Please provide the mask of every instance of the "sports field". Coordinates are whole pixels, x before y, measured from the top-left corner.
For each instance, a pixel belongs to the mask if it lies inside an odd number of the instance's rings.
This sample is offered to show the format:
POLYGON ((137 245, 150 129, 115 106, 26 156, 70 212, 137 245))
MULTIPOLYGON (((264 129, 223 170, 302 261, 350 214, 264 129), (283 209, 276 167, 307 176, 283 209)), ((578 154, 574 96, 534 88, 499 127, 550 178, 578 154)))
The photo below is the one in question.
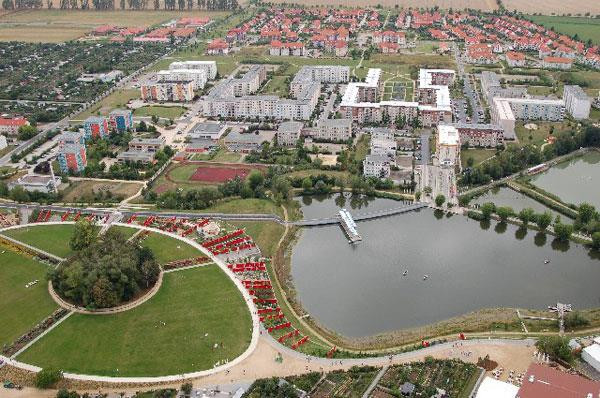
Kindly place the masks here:
POLYGON ((593 43, 600 44, 600 19, 583 17, 550 16, 544 15, 532 15, 527 18, 547 28, 554 28, 555 32, 571 36, 577 35, 581 41, 585 41, 592 40, 593 43))
POLYGON ((67 257, 71 252, 69 242, 73 233, 73 225, 64 224, 66 225, 46 225, 30 226, 3 232, 4 235, 8 236, 27 244, 34 246, 59 257, 67 257))
POLYGON ((236 358, 247 348, 251 338, 251 318, 240 293, 224 273, 214 264, 203 267, 166 274, 159 292, 147 302, 129 311, 111 315, 73 315, 17 358, 22 361, 45 367, 55 367, 70 372, 115 376, 152 376, 176 374, 212 368, 216 362, 236 358))
POLYGON ((251 170, 250 168, 238 167, 198 167, 189 180, 212 183, 222 183, 234 178, 239 177, 243 180, 247 177, 251 170))
POLYGON ((0 346, 11 343, 53 312, 58 307, 47 292, 46 275, 48 271, 48 266, 40 263, 27 256, 19 254, 3 247, 0 252, 0 346), (36 285, 26 288, 26 284, 35 280, 40 280, 36 285))

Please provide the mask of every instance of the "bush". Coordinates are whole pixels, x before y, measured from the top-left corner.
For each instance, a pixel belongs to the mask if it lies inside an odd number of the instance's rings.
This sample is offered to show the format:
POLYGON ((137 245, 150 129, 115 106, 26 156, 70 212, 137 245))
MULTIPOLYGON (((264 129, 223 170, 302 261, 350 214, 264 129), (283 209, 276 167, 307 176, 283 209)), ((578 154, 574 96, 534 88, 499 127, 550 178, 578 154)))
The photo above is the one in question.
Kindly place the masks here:
POLYGON ((36 374, 35 381, 35 386, 40 389, 46 389, 50 388, 60 381, 63 377, 62 371, 52 368, 44 368, 36 374))
POLYGON ((556 336, 543 336, 545 337, 540 337, 536 343, 538 350, 549 355, 552 359, 557 360, 562 360, 569 363, 573 360, 572 352, 568 344, 568 339, 564 337, 556 336))

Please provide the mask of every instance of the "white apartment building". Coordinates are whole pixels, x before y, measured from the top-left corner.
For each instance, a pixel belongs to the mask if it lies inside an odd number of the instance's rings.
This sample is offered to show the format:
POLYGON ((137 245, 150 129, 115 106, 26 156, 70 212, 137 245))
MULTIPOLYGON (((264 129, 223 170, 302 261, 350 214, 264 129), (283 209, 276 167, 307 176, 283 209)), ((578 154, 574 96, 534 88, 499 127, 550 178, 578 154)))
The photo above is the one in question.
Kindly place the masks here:
POLYGON ((290 85, 290 94, 294 97, 300 96, 301 91, 305 89, 306 85, 310 85, 314 83, 318 83, 335 84, 348 82, 350 77, 350 69, 348 66, 330 65, 323 65, 321 66, 303 66, 295 76, 290 85))
POLYGON ((169 70, 184 69, 196 69, 205 70, 206 74, 208 80, 215 80, 217 73, 217 66, 216 61, 183 61, 181 62, 174 62, 169 65, 169 70))
POLYGON ((581 87, 576 85, 564 85, 563 99, 565 103, 566 110, 577 120, 585 119, 589 118, 591 106, 591 100, 581 87))
POLYGON ((294 121, 288 121, 280 124, 278 128, 276 136, 278 144, 284 146, 294 146, 300 138, 302 129, 304 125, 302 122, 294 121))
POLYGON ((515 120, 526 120, 559 121, 564 120, 565 106, 565 102, 562 100, 546 99, 528 98, 494 98, 491 112, 492 122, 504 129, 506 139, 515 139, 515 120))
POLYGON ((499 126, 491 124, 468 124, 458 123, 453 125, 458 131, 461 145, 464 144, 475 147, 488 147, 493 148, 504 145, 504 130, 499 126))
POLYGON ((316 129, 313 135, 315 139, 332 141, 336 142, 345 141, 352 137, 352 119, 345 118, 343 119, 322 119, 318 120, 316 129))
POLYGON ((391 173, 391 167, 393 160, 389 157, 385 155, 369 154, 363 161, 363 174, 365 177, 388 178, 391 173))
POLYGON ((207 75, 205 70, 201 69, 175 69, 173 70, 162 70, 157 73, 157 81, 192 81, 195 89, 203 89, 207 81, 207 75))
POLYGON ((320 95, 320 83, 314 82, 305 83, 295 94, 293 99, 282 99, 275 95, 250 95, 258 90, 266 77, 266 71, 263 65, 257 65, 252 67, 246 75, 238 79, 231 78, 221 81, 212 88, 209 93, 200 100, 201 109, 204 116, 209 117, 242 118, 255 118, 262 119, 269 118, 293 120, 309 120, 316 106, 320 95))
POLYGON ((460 143, 459 132, 454 126, 448 125, 437 125, 436 156, 440 165, 451 166, 460 165, 460 143))

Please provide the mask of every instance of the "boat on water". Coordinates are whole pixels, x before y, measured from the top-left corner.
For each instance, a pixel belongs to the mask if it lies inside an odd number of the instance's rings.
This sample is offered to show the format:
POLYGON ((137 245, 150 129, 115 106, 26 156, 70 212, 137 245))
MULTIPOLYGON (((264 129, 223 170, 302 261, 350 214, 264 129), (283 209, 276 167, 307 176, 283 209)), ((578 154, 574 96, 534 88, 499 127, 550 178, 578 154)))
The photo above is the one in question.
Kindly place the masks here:
POLYGON ((544 262, 544 264, 549 264, 550 262, 549 258, 548 260, 547 258, 544 262))
POLYGON ((429 277, 429 275, 424 275, 423 278, 424 281, 428 279, 429 277))
POLYGON ((402 275, 405 276, 407 276, 408 272, 408 270, 405 270, 402 275))

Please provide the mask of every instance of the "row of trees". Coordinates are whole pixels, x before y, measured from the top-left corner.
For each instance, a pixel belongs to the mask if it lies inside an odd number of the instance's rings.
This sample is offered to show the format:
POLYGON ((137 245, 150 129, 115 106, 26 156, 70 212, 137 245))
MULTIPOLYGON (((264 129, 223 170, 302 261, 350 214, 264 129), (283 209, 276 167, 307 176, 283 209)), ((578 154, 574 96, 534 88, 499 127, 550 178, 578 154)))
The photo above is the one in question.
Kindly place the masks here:
POLYGON ((72 303, 89 308, 109 308, 132 299, 141 291, 148 289, 156 283, 160 272, 160 268, 151 250, 128 241, 119 231, 109 230, 102 237, 97 236, 97 228, 87 220, 81 220, 76 224, 74 233, 70 242, 70 246, 76 253, 72 258, 62 263, 50 273, 50 279, 57 293, 72 303))
MULTIPOLYGON (((179 11, 196 9, 213 11, 214 10, 234 10, 239 8, 238 0, 154 0, 152 6, 155 11, 161 9, 161 2, 164 10, 172 10, 179 9, 179 11)), ((116 8, 115 0, 92 0, 91 5, 89 0, 59 0, 58 8, 63 9, 76 9, 87 10, 92 7, 97 10, 112 10, 116 8)), ((43 0, 2 0, 2 6, 5 10, 24 9, 38 9, 44 6, 43 0)), ((132 10, 145 10, 150 8, 149 0, 119 0, 119 7, 123 10, 127 9, 132 10)), ((52 10, 55 6, 53 0, 46 0, 46 7, 52 10)))
POLYGON ((547 145, 542 153, 537 147, 530 145, 526 145, 520 148, 515 146, 498 153, 494 158, 474 168, 466 170, 459 182, 464 185, 480 185, 489 183, 492 180, 496 180, 519 172, 529 167, 542 163, 555 157, 567 154, 581 147, 600 147, 600 128, 589 126, 578 132, 573 131, 564 133, 557 135, 556 142, 551 145, 547 145))

